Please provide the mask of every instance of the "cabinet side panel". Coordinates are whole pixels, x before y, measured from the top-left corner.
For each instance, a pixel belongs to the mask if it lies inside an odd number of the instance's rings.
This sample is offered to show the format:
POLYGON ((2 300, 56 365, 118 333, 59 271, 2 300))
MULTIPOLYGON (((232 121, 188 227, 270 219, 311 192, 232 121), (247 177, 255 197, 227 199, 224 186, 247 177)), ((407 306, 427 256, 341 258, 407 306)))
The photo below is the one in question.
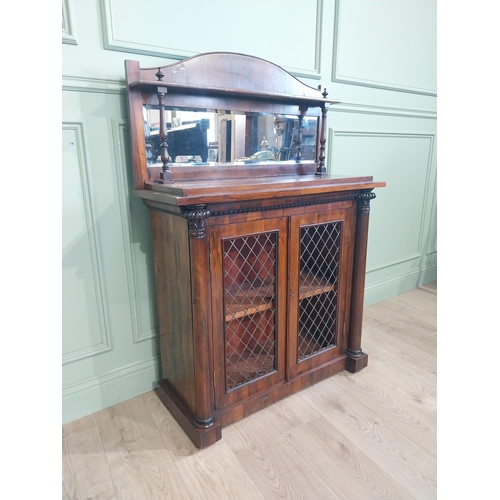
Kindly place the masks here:
POLYGON ((192 308, 191 303, 191 287, 189 242, 187 232, 187 223, 185 219, 151 209, 151 216, 155 263, 155 271, 159 322, 162 377, 176 393, 190 411, 195 412, 195 393, 192 308))

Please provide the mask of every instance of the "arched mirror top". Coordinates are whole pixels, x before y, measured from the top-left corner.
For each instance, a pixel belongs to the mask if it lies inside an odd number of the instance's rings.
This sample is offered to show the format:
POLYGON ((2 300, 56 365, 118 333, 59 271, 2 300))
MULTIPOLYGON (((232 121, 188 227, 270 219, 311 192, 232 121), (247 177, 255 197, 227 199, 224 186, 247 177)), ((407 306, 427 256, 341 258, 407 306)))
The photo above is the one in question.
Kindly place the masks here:
POLYGON ((173 90, 180 89, 187 91, 200 91, 211 94, 224 94, 229 93, 239 97, 255 97, 271 98, 283 101, 304 101, 312 105, 317 101, 316 106, 320 103, 335 103, 339 101, 325 99, 327 95, 323 90, 306 85, 278 65, 257 57, 231 52, 212 52, 194 56, 173 64, 159 67, 142 69, 137 61, 126 61, 127 83, 130 87, 140 87, 144 88, 161 85, 165 85, 173 90))

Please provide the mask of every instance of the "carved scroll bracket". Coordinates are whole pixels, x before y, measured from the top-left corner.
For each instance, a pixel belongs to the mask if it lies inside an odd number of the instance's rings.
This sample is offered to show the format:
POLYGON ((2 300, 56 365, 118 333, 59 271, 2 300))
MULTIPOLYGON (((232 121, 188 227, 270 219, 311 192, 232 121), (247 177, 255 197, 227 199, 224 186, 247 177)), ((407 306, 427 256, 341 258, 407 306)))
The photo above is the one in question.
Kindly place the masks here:
POLYGON ((188 222, 188 233, 190 238, 205 238, 205 219, 210 216, 210 212, 207 208, 207 205, 202 205, 196 205, 186 206, 185 210, 182 215, 188 222))

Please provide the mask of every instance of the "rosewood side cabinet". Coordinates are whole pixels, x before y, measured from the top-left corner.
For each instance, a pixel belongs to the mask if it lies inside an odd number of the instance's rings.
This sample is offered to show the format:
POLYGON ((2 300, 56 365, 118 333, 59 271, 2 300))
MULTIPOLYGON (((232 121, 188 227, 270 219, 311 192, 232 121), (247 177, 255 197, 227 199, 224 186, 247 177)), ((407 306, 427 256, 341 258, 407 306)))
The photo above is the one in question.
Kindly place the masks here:
POLYGON ((161 355, 161 378, 158 389, 161 400, 196 446, 203 449, 220 439, 222 427, 343 370, 356 372, 367 366, 367 354, 362 351, 361 340, 369 211, 374 189, 386 185, 368 176, 352 177, 327 175, 325 166, 326 120, 328 107, 339 101, 329 100, 327 92, 307 86, 280 67, 262 59, 237 53, 217 52, 200 55, 163 67, 142 69, 137 61, 125 61, 135 195, 142 198, 151 216, 161 355))

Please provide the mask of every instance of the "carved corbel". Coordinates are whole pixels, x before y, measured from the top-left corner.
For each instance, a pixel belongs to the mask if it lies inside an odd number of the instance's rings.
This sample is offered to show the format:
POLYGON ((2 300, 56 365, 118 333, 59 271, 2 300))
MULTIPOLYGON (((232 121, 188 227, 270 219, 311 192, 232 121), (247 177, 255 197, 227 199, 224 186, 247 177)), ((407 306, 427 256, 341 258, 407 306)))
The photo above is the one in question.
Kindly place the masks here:
POLYGON ((186 206, 186 208, 182 215, 188 222, 188 233, 190 238, 205 238, 205 219, 210 216, 210 212, 205 204, 198 205, 186 206))
POLYGON ((371 191, 373 190, 364 190, 359 193, 357 197, 358 201, 358 212, 369 212, 370 210, 370 201, 376 197, 376 194, 371 191))

